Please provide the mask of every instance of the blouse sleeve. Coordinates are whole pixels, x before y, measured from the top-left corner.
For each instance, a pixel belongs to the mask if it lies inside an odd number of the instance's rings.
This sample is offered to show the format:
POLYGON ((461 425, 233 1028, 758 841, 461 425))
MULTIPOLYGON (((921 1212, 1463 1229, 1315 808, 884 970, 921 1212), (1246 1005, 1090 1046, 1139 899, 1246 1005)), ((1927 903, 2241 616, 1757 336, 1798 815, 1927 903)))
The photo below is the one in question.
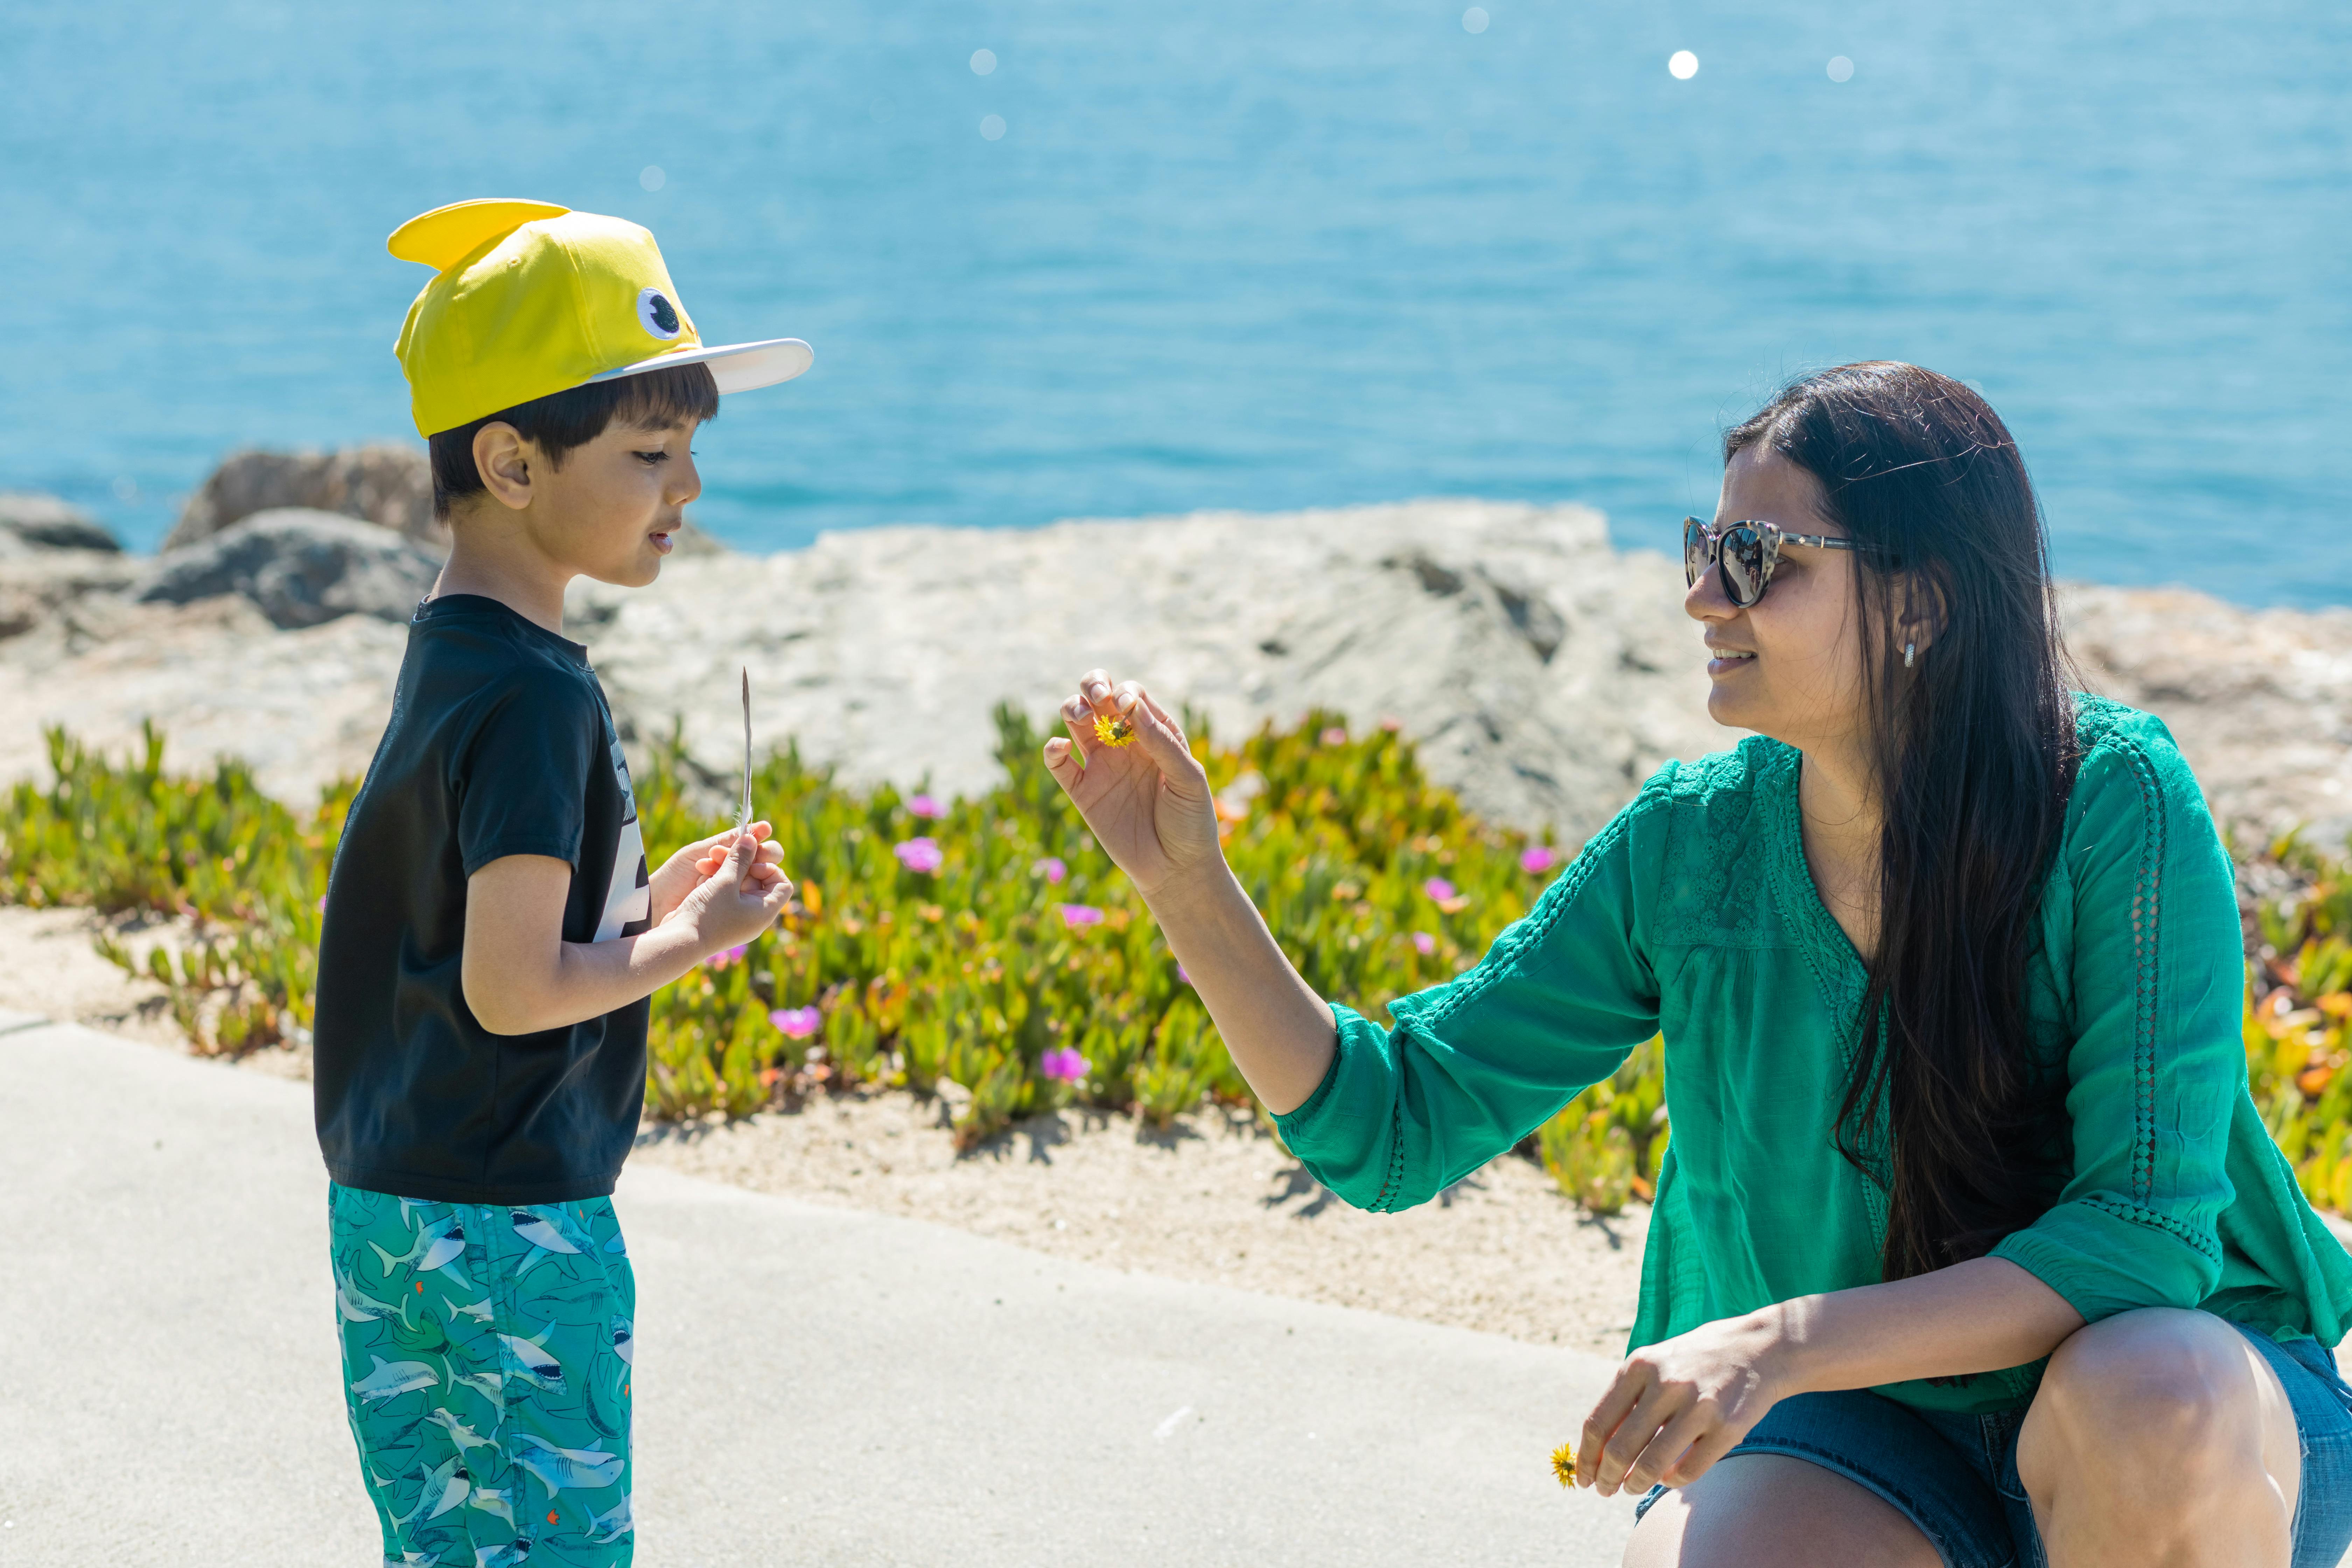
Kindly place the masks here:
POLYGON ((1505 930, 1479 964, 1451 982, 1392 1003, 1393 1027, 1384 1029, 1344 1005, 1332 1004, 1339 1044, 1333 1064, 1310 1099, 1276 1121, 1285 1142, 1313 1175, 1360 1209, 1391 1212, 1417 1205, 1507 1151, 1584 1089, 1610 1075, 1658 1027, 1658 987, 1645 951, 1644 894, 1664 838, 1669 768, 1592 839, 1526 917, 1505 930))
POLYGON ((2217 1221, 2234 1195, 2224 1172, 2230 1121, 2244 1072, 2241 1025, 2244 968, 2233 871, 2190 772, 2160 721, 2135 713, 2122 720, 2085 754, 2074 795, 2079 813, 2063 853, 2073 901, 2074 1037, 2067 1058, 2074 1173, 2053 1208, 1991 1250, 2033 1273, 2091 1321, 2138 1307, 2194 1308, 2216 1289, 2223 1262, 2217 1221))

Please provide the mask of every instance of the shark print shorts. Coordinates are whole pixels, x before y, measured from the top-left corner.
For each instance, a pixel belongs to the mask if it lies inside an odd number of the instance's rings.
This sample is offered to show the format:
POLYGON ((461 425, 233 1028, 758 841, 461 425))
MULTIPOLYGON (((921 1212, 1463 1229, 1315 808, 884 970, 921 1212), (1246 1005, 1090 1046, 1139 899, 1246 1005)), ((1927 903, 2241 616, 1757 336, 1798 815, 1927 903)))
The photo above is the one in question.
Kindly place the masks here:
POLYGON ((366 1488, 381 1521, 386 1568, 423 1563, 454 1568, 605 1568, 632 1562, 630 1424, 635 1279, 610 1199, 516 1207, 415 1201, 330 1184, 330 1231, 349 1416, 366 1488))

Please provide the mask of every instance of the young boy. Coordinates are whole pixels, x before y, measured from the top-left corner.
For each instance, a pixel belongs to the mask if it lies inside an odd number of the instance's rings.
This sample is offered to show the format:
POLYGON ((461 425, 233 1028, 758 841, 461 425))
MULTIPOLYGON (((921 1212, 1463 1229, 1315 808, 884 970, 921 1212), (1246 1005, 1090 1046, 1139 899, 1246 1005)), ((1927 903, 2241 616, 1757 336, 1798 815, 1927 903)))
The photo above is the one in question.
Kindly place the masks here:
POLYGON ((633 1558, 629 1439, 635 1283, 609 1196, 638 1124, 649 994, 711 953, 747 941, 775 920, 792 893, 764 823, 685 847, 648 876, 627 770, 588 651, 562 636, 564 585, 579 574, 632 587, 652 583, 698 483, 688 441, 727 393, 790 379, 812 359, 796 339, 706 349, 682 309, 650 233, 632 224, 539 203, 468 202, 424 214, 391 236, 391 253, 436 270, 412 307, 397 345, 453 544, 446 568, 414 616, 390 721, 345 826, 326 899, 315 1029, 316 1123, 330 1175, 331 1240, 352 1427, 389 1564, 625 1564, 633 1558))

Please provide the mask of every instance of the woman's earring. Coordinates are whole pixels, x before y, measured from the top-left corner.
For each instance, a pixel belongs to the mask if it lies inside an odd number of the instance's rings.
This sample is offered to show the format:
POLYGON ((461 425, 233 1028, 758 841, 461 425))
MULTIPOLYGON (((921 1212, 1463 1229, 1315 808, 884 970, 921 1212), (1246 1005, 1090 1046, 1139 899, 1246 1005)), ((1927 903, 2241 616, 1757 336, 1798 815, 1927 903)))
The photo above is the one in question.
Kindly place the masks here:
POLYGON ((1906 643, 1905 649, 1905 667, 1907 670, 1913 666, 1916 648, 1916 643, 1906 643))

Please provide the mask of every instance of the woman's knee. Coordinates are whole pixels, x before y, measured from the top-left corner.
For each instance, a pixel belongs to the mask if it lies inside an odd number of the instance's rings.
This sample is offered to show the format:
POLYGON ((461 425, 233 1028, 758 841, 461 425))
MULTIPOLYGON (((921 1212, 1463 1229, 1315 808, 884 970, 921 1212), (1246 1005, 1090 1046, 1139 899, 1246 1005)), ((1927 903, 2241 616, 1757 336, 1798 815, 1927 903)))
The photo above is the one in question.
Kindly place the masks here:
POLYGON ((2116 1315, 2079 1330, 2054 1351, 2020 1434, 2017 1454, 2020 1479, 2037 1502, 2045 1502, 2059 1487, 2107 1477, 2129 1477, 2133 1491, 2178 1497, 2238 1479, 2263 1458, 2263 1413, 2257 1377, 2242 1338, 2223 1321, 2194 1310, 2147 1309, 2116 1315))

